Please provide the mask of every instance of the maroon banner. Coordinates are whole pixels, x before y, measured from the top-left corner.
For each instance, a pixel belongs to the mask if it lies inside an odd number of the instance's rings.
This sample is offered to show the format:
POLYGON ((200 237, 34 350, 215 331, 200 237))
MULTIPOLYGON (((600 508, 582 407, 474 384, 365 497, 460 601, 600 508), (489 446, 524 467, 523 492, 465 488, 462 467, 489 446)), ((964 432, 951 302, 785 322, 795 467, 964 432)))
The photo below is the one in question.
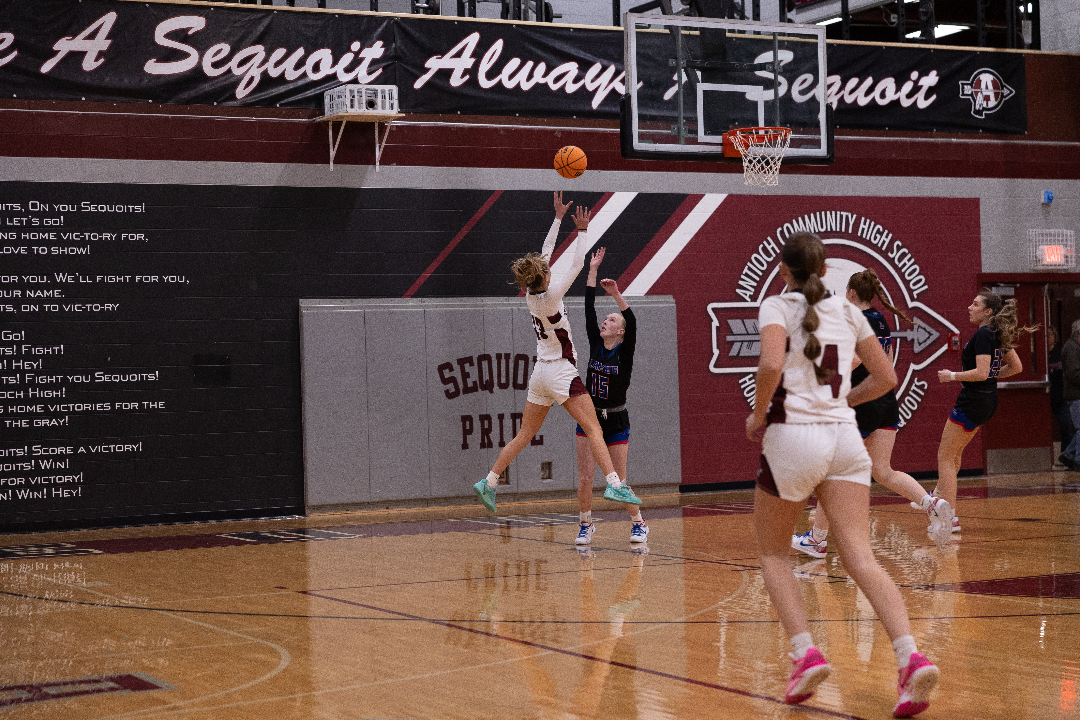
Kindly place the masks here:
MULTIPOLYGON (((920 322, 914 326, 886 316, 898 339, 895 365, 899 383, 896 391, 901 408, 901 427, 894 453, 894 467, 908 471, 935 471, 937 447, 942 427, 955 400, 959 386, 938 384, 937 369, 960 369, 959 351, 950 350, 950 336, 959 333, 962 345, 975 329, 967 324, 967 307, 978 290, 975 279, 980 267, 979 200, 954 198, 772 197, 706 195, 689 198, 695 205, 679 219, 680 225, 665 242, 647 250, 619 281, 634 294, 670 294, 676 298, 679 333, 679 374, 684 484, 753 480, 761 448, 745 439, 744 420, 751 410, 758 353, 758 307, 764 298, 781 291, 784 282, 778 277, 779 251, 789 234, 803 229, 817 232, 825 242, 829 259, 825 282, 831 291, 844 293, 849 275, 870 267, 877 273, 893 305, 920 322)), ((982 467, 982 443, 978 435, 965 452, 965 467, 982 467)))

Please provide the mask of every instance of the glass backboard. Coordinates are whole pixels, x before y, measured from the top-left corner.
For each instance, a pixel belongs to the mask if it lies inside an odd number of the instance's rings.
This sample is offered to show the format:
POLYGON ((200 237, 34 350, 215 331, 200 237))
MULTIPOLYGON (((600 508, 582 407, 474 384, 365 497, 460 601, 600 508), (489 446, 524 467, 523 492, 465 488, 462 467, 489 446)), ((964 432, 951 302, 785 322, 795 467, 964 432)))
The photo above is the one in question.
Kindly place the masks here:
POLYGON ((732 128, 755 126, 791 127, 792 138, 784 163, 832 163, 833 153, 833 128, 824 90, 827 78, 825 28, 818 26, 665 15, 628 13, 624 15, 624 56, 628 91, 622 106, 622 143, 624 156, 642 159, 687 159, 740 161, 739 157, 723 157, 723 134, 732 128))

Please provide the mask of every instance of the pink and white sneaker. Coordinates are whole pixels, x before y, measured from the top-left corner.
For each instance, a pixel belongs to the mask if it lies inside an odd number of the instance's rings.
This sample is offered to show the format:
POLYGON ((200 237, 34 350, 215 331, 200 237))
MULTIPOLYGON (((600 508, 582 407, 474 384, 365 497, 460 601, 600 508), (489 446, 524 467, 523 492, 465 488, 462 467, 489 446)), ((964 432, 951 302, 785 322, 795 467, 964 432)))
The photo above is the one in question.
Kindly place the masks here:
POLYGON ((926 710, 929 706, 929 697, 939 678, 939 669, 920 653, 916 652, 911 655, 907 666, 900 669, 897 686, 899 699, 893 710, 893 716, 897 718, 904 718, 911 717, 926 710))
POLYGON ((828 677, 831 671, 831 667, 817 648, 811 647, 801 659, 793 659, 793 668, 785 694, 785 703, 790 704, 801 703, 812 696, 817 686, 828 677))

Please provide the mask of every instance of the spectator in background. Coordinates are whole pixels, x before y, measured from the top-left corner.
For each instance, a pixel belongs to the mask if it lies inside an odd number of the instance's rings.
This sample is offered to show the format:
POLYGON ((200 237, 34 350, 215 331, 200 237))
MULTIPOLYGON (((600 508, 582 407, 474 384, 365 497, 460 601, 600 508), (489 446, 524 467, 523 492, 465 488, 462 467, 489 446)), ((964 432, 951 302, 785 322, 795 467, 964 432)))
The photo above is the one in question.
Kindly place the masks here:
POLYGON ((1049 385, 1049 392, 1052 415, 1057 420, 1059 431, 1060 447, 1062 451, 1067 448, 1075 431, 1070 417, 1069 404, 1064 398, 1063 393, 1062 347, 1059 336, 1055 327, 1047 326, 1049 348, 1048 355, 1049 385))
MULTIPOLYGON (((1080 318, 1072 323, 1070 337, 1064 344, 1061 351, 1062 375, 1062 397, 1068 405, 1073 428, 1080 427, 1080 318)), ((1080 437, 1080 433, 1074 433, 1070 442, 1064 449, 1059 457, 1059 461, 1071 470, 1080 470, 1080 465, 1077 460, 1078 450, 1077 438, 1080 437)))

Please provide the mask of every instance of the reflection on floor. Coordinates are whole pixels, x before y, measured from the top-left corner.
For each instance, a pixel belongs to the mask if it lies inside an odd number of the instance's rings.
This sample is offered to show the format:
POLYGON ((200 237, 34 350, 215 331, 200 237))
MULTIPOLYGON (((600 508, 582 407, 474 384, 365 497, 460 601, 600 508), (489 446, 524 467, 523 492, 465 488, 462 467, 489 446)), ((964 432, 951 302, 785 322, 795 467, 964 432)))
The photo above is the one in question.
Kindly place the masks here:
MULTIPOLYGON (((591 546, 575 546, 576 508, 571 501, 502 504, 497 518, 471 507, 341 514, 262 521, 0 536, 0 715, 4 718, 471 718, 548 718, 887 717, 895 698, 896 670, 889 639, 833 552, 819 561, 792 552, 792 566, 804 589, 815 641, 835 668, 812 699, 795 710, 783 704, 788 648, 762 584, 753 541, 751 492, 647 497, 644 512, 651 530, 647 547, 630 543, 625 510, 597 499, 597 529, 591 546)), ((941 667, 942 679, 926 717, 1079 718, 1076 694, 1080 668, 1080 474, 1047 473, 963 480, 957 509, 964 529, 941 548, 927 538, 925 515, 876 487, 870 521, 876 554, 905 594, 919 648, 941 667)))

